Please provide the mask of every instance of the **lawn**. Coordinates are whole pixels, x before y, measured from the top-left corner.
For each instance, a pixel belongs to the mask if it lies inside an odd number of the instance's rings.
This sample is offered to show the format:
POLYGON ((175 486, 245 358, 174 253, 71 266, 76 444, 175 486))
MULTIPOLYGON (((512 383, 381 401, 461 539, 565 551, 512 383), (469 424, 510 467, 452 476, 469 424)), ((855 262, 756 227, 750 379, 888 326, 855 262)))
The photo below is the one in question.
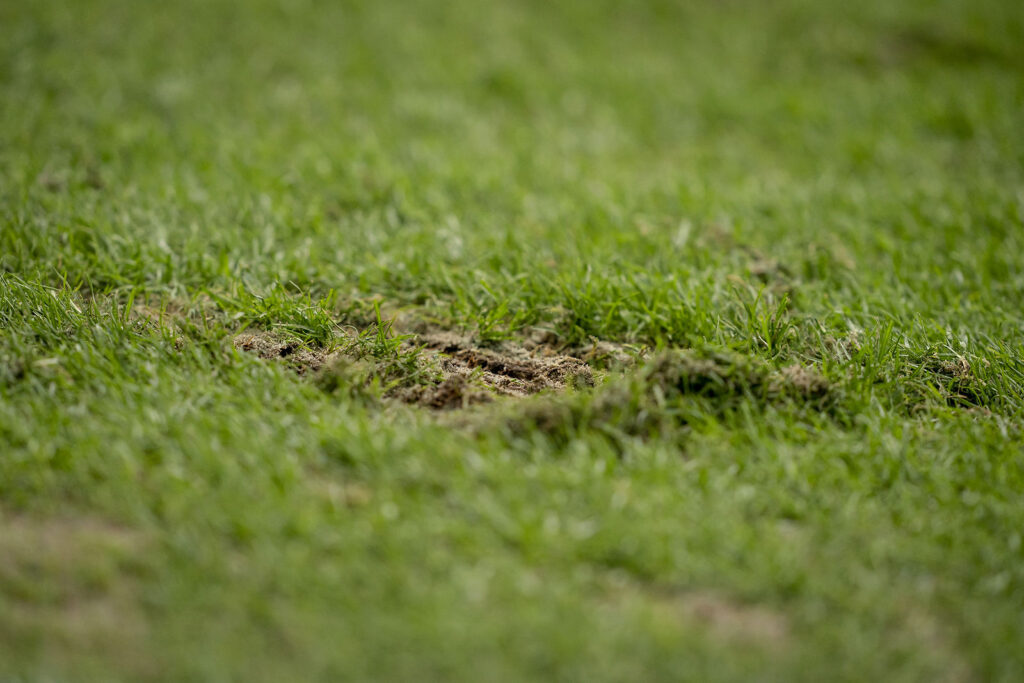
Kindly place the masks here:
POLYGON ((1022 681, 1024 667, 1024 8, 1014 0, 850 1, 251 0, 44 0, 0 5, 0 681, 1022 681))

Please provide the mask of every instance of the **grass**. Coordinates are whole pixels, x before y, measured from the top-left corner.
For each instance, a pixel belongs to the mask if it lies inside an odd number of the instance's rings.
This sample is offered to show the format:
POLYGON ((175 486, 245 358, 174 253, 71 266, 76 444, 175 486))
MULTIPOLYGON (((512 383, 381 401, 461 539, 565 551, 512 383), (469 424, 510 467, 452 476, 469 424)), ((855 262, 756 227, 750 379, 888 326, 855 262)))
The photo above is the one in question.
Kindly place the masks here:
POLYGON ((1015 681, 1024 676, 1024 430, 1024 13, 1013 1, 725 2, 270 2, 60 0, 0 5, 0 512, 0 680, 760 680, 1015 681), (438 382, 437 359, 420 346, 424 333, 441 329, 498 352, 544 338, 544 348, 590 359, 597 384, 439 413, 391 399, 393 387, 438 382), (300 358, 267 358, 234 347, 242 333, 283 340, 300 358), (344 359, 327 367, 300 366, 306 356, 344 359))

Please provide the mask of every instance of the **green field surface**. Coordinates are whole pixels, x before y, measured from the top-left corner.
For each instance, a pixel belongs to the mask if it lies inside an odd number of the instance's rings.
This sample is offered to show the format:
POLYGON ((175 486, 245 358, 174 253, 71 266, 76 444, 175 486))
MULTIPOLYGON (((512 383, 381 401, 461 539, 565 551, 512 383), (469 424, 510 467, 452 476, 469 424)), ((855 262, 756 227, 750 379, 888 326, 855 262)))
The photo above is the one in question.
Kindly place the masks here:
POLYGON ((1024 671, 1024 5, 1014 0, 696 0, 250 0, 15 0, 0 3, 0 681, 699 681, 1023 681, 1024 671))

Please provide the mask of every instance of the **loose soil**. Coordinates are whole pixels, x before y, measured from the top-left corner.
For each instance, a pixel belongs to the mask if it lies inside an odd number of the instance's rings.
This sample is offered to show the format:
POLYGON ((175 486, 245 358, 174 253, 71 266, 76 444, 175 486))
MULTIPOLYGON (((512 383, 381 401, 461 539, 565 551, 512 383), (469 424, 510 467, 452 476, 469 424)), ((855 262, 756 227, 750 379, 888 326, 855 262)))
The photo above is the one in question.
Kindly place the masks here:
MULTIPOLYGON (((524 397, 544 391, 560 391, 568 387, 590 387, 594 385, 594 376, 589 364, 578 358, 506 343, 494 348, 483 348, 458 335, 447 333, 434 333, 415 337, 407 342, 407 347, 422 347, 422 363, 435 366, 439 371, 438 380, 389 389, 384 397, 437 410, 448 410, 491 401, 497 397, 524 397)), ((297 341, 269 333, 244 333, 233 339, 235 349, 255 354, 264 359, 282 361, 300 375, 312 375, 328 370, 333 363, 347 360, 345 351, 309 348, 297 341)))
POLYGON ((271 333, 245 333, 234 337, 233 344, 236 349, 254 354, 266 360, 283 360, 300 375, 312 374, 321 370, 333 359, 339 356, 340 352, 309 348, 299 341, 278 336, 271 333))
POLYGON ((535 347, 531 350, 523 346, 505 343, 492 349, 474 345, 468 339, 451 334, 438 333, 419 336, 416 342, 436 357, 446 378, 457 377, 478 380, 499 395, 521 397, 547 390, 560 390, 567 386, 586 387, 595 385, 591 368, 581 359, 568 355, 556 354, 545 348, 535 347))

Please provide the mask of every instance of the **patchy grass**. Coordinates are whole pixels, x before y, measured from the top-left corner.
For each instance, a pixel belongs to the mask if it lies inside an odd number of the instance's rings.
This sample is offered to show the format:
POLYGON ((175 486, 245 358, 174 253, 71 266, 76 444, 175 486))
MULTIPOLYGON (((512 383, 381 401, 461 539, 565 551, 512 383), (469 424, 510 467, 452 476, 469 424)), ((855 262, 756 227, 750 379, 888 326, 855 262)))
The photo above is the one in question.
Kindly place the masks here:
POLYGON ((1015 681, 1023 678, 1024 548, 1024 326, 1024 12, 1002 0, 923 2, 468 2, 171 2, 153 6, 119 0, 61 1, 0 6, 0 543, 0 678, 19 680, 758 680, 1015 681))

